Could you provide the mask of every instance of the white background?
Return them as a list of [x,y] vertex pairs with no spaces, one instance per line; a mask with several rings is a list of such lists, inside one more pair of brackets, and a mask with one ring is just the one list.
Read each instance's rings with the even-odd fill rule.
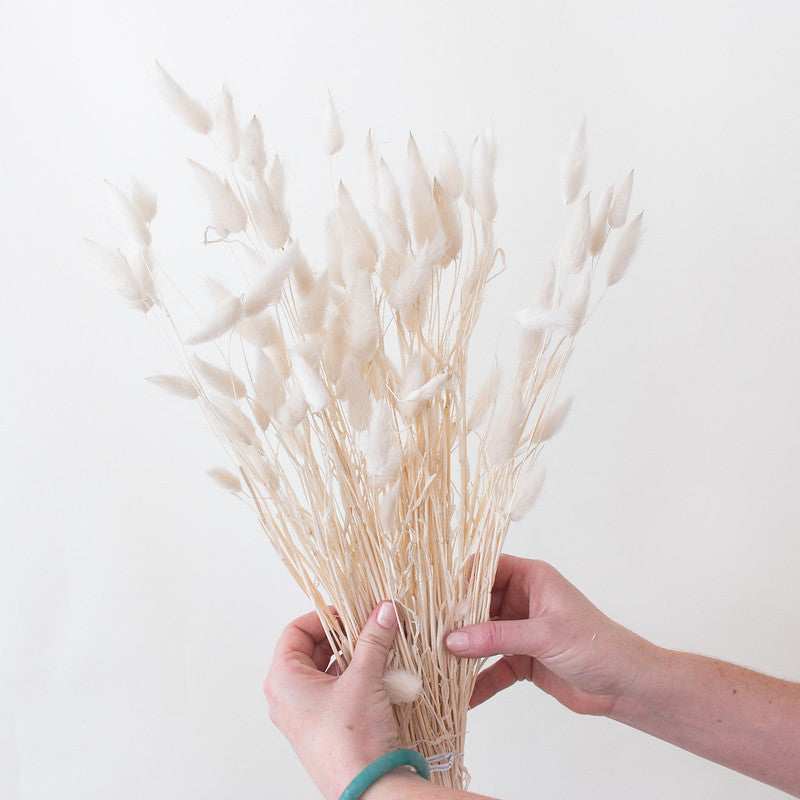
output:
[[[190,279],[207,268],[198,241],[204,217],[184,157],[209,158],[208,146],[168,113],[157,91],[153,63],[157,57],[193,93],[210,103],[228,81],[243,118],[256,111],[288,164],[292,216],[313,254],[330,194],[327,166],[316,139],[328,88],[342,110],[352,154],[371,126],[388,161],[398,164],[410,128],[426,156],[436,155],[441,131],[450,132],[463,153],[474,135],[492,122],[500,145],[498,237],[510,267],[491,292],[475,367],[481,370],[509,313],[526,303],[558,241],[560,222],[558,165],[572,128],[588,114],[592,185],[598,192],[636,166],[634,208],[645,208],[646,237],[630,276],[610,293],[580,341],[567,386],[577,397],[570,420],[547,454],[549,481],[538,508],[509,536],[508,551],[549,559],[608,614],[662,645],[707,653],[788,678],[800,679],[799,358],[800,222],[800,64],[796,42],[800,6],[787,2],[354,2],[89,2],[5,3],[0,32],[0,312],[3,401],[0,438],[0,797],[30,799],[316,798],[315,790],[268,717],[260,688],[279,630],[306,607],[246,509],[210,484],[204,472],[222,460],[199,415],[143,382],[170,363],[147,325],[113,294],[80,241],[84,234],[115,243],[119,235],[102,178],[125,184],[133,172],[159,192],[161,211],[153,227],[159,255]],[[574,716],[529,685],[519,685],[471,715],[468,761],[475,789],[501,798],[772,798],[782,794],[607,720]]]

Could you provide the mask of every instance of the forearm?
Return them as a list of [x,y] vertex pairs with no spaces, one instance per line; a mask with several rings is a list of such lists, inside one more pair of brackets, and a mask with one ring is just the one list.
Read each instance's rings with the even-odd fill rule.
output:
[[701,656],[654,648],[651,663],[631,692],[618,700],[609,716],[696,754],[800,797],[800,685],[763,675],[741,667]]
[[452,789],[435,785],[404,769],[398,769],[382,777],[362,796],[363,800],[492,800],[492,798],[456,789]]

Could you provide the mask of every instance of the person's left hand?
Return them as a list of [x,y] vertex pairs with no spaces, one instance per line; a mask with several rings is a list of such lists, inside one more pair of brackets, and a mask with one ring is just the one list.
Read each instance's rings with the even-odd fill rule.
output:
[[384,602],[373,611],[359,636],[351,663],[340,677],[325,673],[332,653],[316,611],[301,617],[286,627],[279,640],[264,687],[271,719],[288,739],[319,789],[328,800],[336,800],[354,777],[369,763],[397,747],[398,730],[383,683],[384,666],[397,628],[396,612],[390,602]]

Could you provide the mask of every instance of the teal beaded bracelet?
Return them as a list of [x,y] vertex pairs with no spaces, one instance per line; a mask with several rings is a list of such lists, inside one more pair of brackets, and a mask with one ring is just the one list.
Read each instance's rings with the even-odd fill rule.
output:
[[422,777],[426,780],[430,780],[430,771],[428,763],[422,755],[413,749],[402,749],[387,753],[369,764],[355,777],[340,796],[339,800],[356,800],[382,776],[395,768],[403,766],[410,766]]

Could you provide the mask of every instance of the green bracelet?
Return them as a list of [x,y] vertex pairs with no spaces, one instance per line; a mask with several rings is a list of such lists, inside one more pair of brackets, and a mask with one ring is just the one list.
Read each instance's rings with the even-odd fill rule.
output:
[[341,795],[339,800],[356,800],[383,775],[398,767],[405,766],[411,766],[423,779],[430,780],[430,771],[428,763],[422,755],[413,749],[403,749],[390,752],[380,757],[368,765],[354,778]]

